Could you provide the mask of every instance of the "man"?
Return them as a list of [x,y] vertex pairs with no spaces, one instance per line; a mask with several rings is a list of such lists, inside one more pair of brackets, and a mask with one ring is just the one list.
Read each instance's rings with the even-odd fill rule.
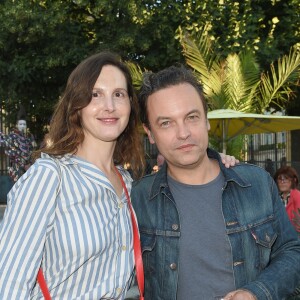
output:
[[227,170],[221,162],[219,154],[208,148],[208,137],[209,123],[207,119],[207,107],[201,87],[192,73],[183,67],[171,67],[154,74],[146,74],[139,95],[142,123],[151,143],[156,143],[158,150],[164,157],[166,162],[157,173],[146,176],[135,184],[132,193],[132,201],[138,218],[141,237],[145,275],[145,299],[158,300],[186,300],[229,299],[233,300],[264,299],[283,299],[293,292],[300,280],[300,247],[295,230],[291,226],[279,197],[275,182],[263,169],[252,165],[240,164]]

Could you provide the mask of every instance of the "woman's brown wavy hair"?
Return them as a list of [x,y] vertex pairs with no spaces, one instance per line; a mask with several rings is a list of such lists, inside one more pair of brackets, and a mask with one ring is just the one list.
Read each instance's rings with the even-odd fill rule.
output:
[[34,157],[38,158],[41,152],[56,156],[60,156],[66,154],[76,154],[77,148],[83,141],[84,135],[81,123],[80,110],[87,106],[90,102],[92,98],[92,91],[96,81],[104,65],[111,65],[117,67],[126,77],[128,93],[130,97],[131,111],[128,124],[123,133],[118,137],[113,157],[115,164],[119,164],[130,163],[133,173],[135,177],[140,177],[143,171],[145,166],[143,149],[140,136],[138,132],[138,122],[139,118],[137,98],[133,87],[131,75],[127,67],[116,54],[109,52],[101,52],[87,58],[78,65],[69,76],[65,90],[62,96],[56,106],[51,120],[49,133],[45,137],[44,145],[39,150],[35,152]]

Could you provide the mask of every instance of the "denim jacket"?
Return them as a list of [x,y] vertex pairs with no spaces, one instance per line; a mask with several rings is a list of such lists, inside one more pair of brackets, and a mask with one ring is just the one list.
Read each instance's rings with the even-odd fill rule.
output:
[[[220,161],[219,154],[209,148],[207,156],[218,160],[225,179],[222,195],[222,209],[227,233],[232,251],[234,281],[237,289],[246,289],[253,293],[259,300],[268,299],[284,299],[293,292],[300,280],[300,243],[297,238],[296,232],[289,220],[279,196],[275,182],[266,171],[259,167],[248,164],[239,164],[227,170]],[[176,204],[170,191],[167,180],[167,168],[166,163],[159,172],[145,177],[135,183],[132,192],[132,202],[138,219],[141,238],[145,276],[145,300],[175,300],[177,291],[180,227],[180,220]]]

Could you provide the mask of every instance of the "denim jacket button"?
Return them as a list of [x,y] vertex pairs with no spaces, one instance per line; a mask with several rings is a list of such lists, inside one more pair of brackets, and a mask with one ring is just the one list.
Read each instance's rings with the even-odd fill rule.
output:
[[178,224],[173,224],[172,227],[173,230],[178,230],[179,227]]
[[175,270],[177,267],[176,263],[171,263],[170,265],[170,269]]

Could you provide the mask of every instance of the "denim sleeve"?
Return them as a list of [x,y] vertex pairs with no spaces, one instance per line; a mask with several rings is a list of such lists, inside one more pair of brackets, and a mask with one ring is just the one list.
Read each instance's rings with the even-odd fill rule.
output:
[[300,241],[294,228],[289,220],[284,207],[281,202],[275,182],[270,177],[270,187],[272,195],[275,218],[274,229],[277,234],[277,238],[272,247],[270,261],[268,265],[260,274],[255,281],[253,281],[242,288],[251,291],[259,300],[270,299],[268,300],[284,299],[293,292],[300,283]]

